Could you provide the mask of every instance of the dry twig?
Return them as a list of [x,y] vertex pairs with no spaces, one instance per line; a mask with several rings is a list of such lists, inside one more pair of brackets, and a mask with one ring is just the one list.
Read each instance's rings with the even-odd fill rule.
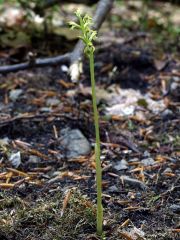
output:
[[[3,74],[28,69],[37,67],[54,66],[61,64],[70,64],[70,76],[72,80],[78,80],[74,78],[78,78],[80,73],[79,64],[79,62],[82,57],[84,48],[84,43],[83,45],[82,41],[78,41],[73,51],[69,53],[67,53],[63,55],[41,59],[41,58],[34,59],[33,63],[32,61],[31,61],[23,63],[11,65],[1,66],[0,69],[0,73]],[[99,29],[106,17],[112,6],[113,2],[113,0],[100,0],[97,6],[97,8],[95,14],[93,18],[94,25],[93,28],[97,30]],[[76,74],[74,74],[75,72],[75,68],[76,70]]]

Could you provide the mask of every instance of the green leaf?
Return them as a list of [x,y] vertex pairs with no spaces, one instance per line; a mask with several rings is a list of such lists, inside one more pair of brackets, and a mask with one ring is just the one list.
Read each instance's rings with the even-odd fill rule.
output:
[[90,36],[89,39],[91,41],[95,39],[97,34],[97,32],[95,31],[93,31]]
[[80,25],[79,25],[76,23],[71,21],[72,22],[69,22],[70,27],[71,25],[71,29],[81,29]]

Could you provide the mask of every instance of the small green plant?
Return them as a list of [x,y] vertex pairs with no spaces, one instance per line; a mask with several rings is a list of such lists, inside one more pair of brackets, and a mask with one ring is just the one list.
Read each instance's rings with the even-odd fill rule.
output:
[[90,70],[91,81],[92,97],[93,106],[94,118],[95,129],[96,139],[95,147],[96,165],[96,174],[97,196],[97,234],[101,236],[102,234],[103,213],[102,202],[102,172],[100,158],[100,144],[99,123],[99,116],[97,108],[96,93],[95,85],[94,66],[94,54],[95,48],[93,44],[93,40],[95,40],[97,35],[97,32],[91,29],[92,22],[92,18],[86,14],[85,16],[82,16],[78,9],[75,13],[78,19],[79,23],[79,24],[72,22],[69,23],[72,29],[76,29],[80,30],[82,34],[78,37],[84,42],[85,46],[84,51],[85,55],[89,58]]

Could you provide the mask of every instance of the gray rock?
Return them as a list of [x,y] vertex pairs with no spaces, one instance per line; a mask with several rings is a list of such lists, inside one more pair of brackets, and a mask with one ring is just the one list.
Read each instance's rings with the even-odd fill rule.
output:
[[30,155],[28,160],[28,164],[29,163],[35,164],[40,162],[40,158],[39,157],[34,155]]
[[60,104],[60,100],[56,98],[48,98],[46,102],[47,106],[58,106]]
[[173,95],[175,97],[179,97],[180,89],[180,77],[172,77],[171,81],[170,90],[171,95]]
[[124,170],[128,169],[128,164],[126,160],[122,159],[121,161],[118,161],[118,163],[114,165],[114,167],[113,168],[118,171]]
[[9,96],[10,100],[15,101],[16,101],[23,92],[23,90],[21,89],[14,89],[10,91]]
[[173,204],[168,208],[171,208],[169,209],[175,213],[180,213],[180,204]]
[[141,160],[141,163],[145,166],[150,166],[155,164],[155,161],[151,158],[148,158]]
[[62,129],[60,133],[61,137],[60,139],[61,145],[65,150],[66,151],[65,154],[67,158],[74,158],[83,155],[87,155],[89,154],[91,150],[91,146],[87,139],[86,138],[79,129],[74,129],[72,130],[68,128]]
[[108,189],[108,191],[112,193],[119,192],[118,188],[114,185],[112,187],[111,185]]
[[173,112],[169,109],[165,109],[162,114],[162,117],[165,118],[173,115]]
[[150,153],[147,151],[146,150],[143,154],[144,157],[150,157]]
[[11,154],[9,158],[9,160],[11,163],[13,167],[18,168],[21,163],[21,154],[19,150],[18,152],[14,153]]

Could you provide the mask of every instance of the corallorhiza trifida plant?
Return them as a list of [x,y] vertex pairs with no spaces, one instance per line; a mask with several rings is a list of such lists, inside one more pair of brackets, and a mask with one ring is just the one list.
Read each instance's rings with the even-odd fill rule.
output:
[[85,55],[89,58],[90,70],[91,83],[92,95],[93,108],[94,116],[95,131],[96,137],[95,149],[96,163],[96,175],[97,195],[97,234],[101,236],[102,234],[103,215],[102,200],[102,172],[100,158],[100,144],[99,123],[99,116],[97,108],[96,93],[95,85],[94,66],[94,54],[95,48],[93,44],[93,40],[95,40],[97,35],[97,32],[91,29],[92,22],[92,18],[86,14],[85,16],[82,16],[78,9],[75,13],[78,19],[79,23],[79,24],[72,22],[69,23],[72,29],[77,29],[81,31],[81,36],[78,37],[84,42],[85,46],[84,51]]

